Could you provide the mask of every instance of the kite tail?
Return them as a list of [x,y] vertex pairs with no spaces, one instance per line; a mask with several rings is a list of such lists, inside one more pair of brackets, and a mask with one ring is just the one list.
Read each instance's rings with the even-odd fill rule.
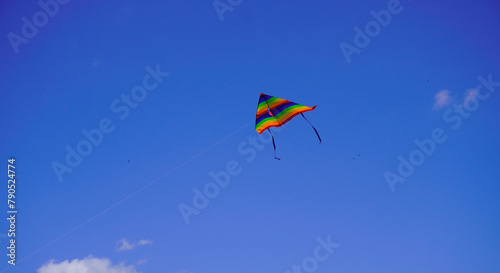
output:
[[314,126],[309,122],[305,116],[301,113],[301,114],[306,121],[311,125],[317,135],[318,138],[320,142],[319,143],[320,145],[322,141],[319,134]]
[[268,130],[270,133],[272,137],[272,140],[274,149],[274,153],[275,159],[280,160],[280,158],[277,158],[276,155],[276,147],[273,133],[269,130],[269,127]]

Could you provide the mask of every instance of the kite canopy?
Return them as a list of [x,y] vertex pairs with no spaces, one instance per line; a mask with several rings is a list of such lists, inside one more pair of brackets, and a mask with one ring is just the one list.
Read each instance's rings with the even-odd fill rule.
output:
[[256,117],[256,129],[259,134],[268,129],[272,136],[272,140],[274,148],[275,158],[279,160],[276,156],[276,147],[273,134],[269,129],[271,127],[280,127],[299,114],[301,114],[306,121],[310,124],[316,133],[321,144],[321,139],[317,131],[311,123],[307,120],[303,114],[305,112],[314,110],[316,106],[310,107],[302,105],[283,99],[260,93],[259,103],[258,105]]
[[279,127],[283,125],[299,114],[309,111],[314,110],[316,106],[310,107],[302,105],[283,99],[275,97],[260,93],[259,103],[258,105],[256,117],[256,129],[259,134],[262,134],[262,132],[271,127]]

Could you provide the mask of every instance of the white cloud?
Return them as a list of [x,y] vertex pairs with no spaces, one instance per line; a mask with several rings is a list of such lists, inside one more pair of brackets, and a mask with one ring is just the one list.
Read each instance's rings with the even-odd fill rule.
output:
[[75,259],[71,261],[71,262],[67,260],[59,263],[53,261],[53,260],[37,269],[37,273],[140,273],[132,266],[126,266],[122,263],[117,265],[112,265],[111,261],[107,258],[96,258],[89,256],[83,259]]
[[149,240],[146,240],[142,239],[136,243],[132,243],[127,240],[126,238],[121,238],[117,243],[118,246],[117,251],[122,251],[131,250],[138,246],[149,245],[153,244],[153,241]]
[[146,259],[142,259],[137,262],[136,263],[137,266],[139,266],[148,262],[148,260]]
[[447,105],[451,103],[452,99],[448,90],[441,90],[435,95],[434,99],[435,101],[433,106],[434,110],[438,110]]

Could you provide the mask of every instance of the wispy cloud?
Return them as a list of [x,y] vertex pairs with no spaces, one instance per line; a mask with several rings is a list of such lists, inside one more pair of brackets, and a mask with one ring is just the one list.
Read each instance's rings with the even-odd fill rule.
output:
[[37,273],[77,273],[88,272],[111,273],[140,273],[132,266],[127,266],[122,263],[114,266],[108,258],[96,258],[89,256],[83,259],[75,259],[71,261],[66,260],[58,263],[52,260],[37,269]]
[[126,238],[121,238],[117,243],[118,247],[117,251],[122,251],[131,250],[135,248],[135,245],[129,242]]
[[475,89],[470,89],[466,91],[464,99],[464,104],[469,102],[469,100],[472,100],[476,98],[477,94],[477,90]]
[[132,243],[125,238],[121,238],[117,243],[117,251],[124,251],[131,250],[138,246],[149,245],[153,244],[153,241],[151,240],[146,240],[142,239],[140,240],[136,243]]
[[97,67],[102,65],[102,61],[98,58],[94,58],[92,61],[92,67]]
[[148,260],[146,259],[140,259],[137,263],[136,261],[136,265],[139,266],[148,262]]
[[153,244],[153,241],[149,240],[145,240],[141,239],[137,244],[139,246],[145,245],[149,245]]
[[435,100],[433,107],[434,110],[438,110],[442,108],[447,105],[448,105],[452,102],[452,98],[450,95],[450,91],[446,90],[440,90],[434,97],[434,102]]

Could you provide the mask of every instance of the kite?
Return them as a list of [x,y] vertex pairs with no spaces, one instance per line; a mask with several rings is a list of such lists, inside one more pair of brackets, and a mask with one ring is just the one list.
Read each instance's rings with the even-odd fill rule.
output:
[[280,127],[296,116],[301,114],[306,121],[312,126],[321,144],[321,139],[316,129],[306,118],[303,114],[305,112],[314,110],[316,106],[309,107],[302,105],[283,99],[260,93],[260,95],[256,117],[256,131],[261,135],[266,129],[271,133],[274,150],[275,159],[280,160],[280,159],[276,157],[276,147],[274,139],[274,136],[270,130],[271,127]]

